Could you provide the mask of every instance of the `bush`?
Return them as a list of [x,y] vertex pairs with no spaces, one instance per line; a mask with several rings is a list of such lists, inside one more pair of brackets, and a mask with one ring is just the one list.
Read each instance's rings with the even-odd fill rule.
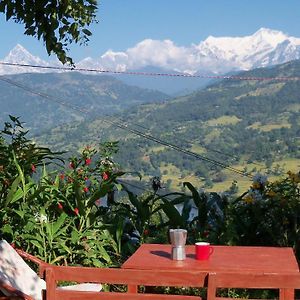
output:
[[293,247],[299,258],[300,252],[300,192],[299,188],[300,178],[300,174],[296,173],[288,172],[288,176],[280,180],[273,182],[268,182],[264,176],[255,176],[253,183],[249,191],[245,193],[231,204],[230,214],[231,214],[231,235],[230,239],[234,244],[241,245],[289,246]]

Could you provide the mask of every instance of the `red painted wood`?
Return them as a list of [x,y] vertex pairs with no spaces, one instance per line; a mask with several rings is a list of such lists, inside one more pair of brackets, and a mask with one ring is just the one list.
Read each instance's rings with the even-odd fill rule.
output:
[[138,286],[136,285],[129,284],[128,287],[127,291],[129,292],[127,293],[137,293],[138,291]]
[[18,254],[23,258],[26,260],[28,260],[38,265],[39,273],[39,275],[42,279],[44,276],[44,272],[46,267],[51,265],[47,263],[32,255],[31,255],[20,249],[15,249]]
[[207,300],[224,299],[231,299],[229,298],[224,298],[216,297],[216,292],[217,288],[241,288],[280,289],[285,292],[280,293],[280,299],[294,299],[294,289],[300,289],[300,273],[296,274],[295,273],[282,275],[278,273],[255,273],[210,273],[209,275],[207,295]]
[[[74,267],[58,266],[50,266],[45,270],[51,269],[54,275],[56,281],[68,281],[85,282],[98,283],[96,282],[105,283],[109,283],[133,285],[163,286],[186,286],[193,287],[191,286],[199,287],[203,285],[205,279],[208,274],[206,272],[187,270],[181,272],[179,277],[177,271],[173,270],[158,270],[154,271],[136,270],[135,269],[131,270],[107,268]],[[48,277],[46,275],[46,281],[48,281]]]
[[57,283],[56,282],[54,271],[50,267],[45,270],[46,282],[46,299],[49,300],[56,300],[65,299],[57,297],[56,292]]
[[[207,261],[199,261],[195,259],[195,247],[192,245],[186,247],[186,260],[182,261],[176,261],[172,260],[170,255],[171,251],[171,245],[151,244],[143,244],[122,266],[123,269],[158,270],[176,270],[179,275],[186,270],[197,270],[205,272],[227,272],[236,273],[243,272],[255,274],[264,273],[279,273],[280,275],[289,274],[299,274],[299,269],[297,261],[293,252],[292,248],[280,247],[256,247],[234,246],[213,246],[214,252]],[[293,299],[294,294],[293,289],[285,288],[280,289],[281,300],[286,300]]]
[[[279,292],[279,299],[281,300],[285,300],[294,299],[295,295],[295,290],[293,289],[287,289],[281,288]],[[298,287],[295,287],[295,289],[299,289],[299,285]]]
[[148,300],[146,299],[153,300],[199,300],[202,298],[195,296],[172,295],[152,294],[118,293],[101,292],[97,293],[93,292],[74,292],[58,290],[57,293],[57,299],[70,300],[125,300]]
[[5,283],[0,280],[0,287],[3,291],[4,290],[10,294],[12,296],[0,296],[0,300],[5,299],[15,299],[30,300],[34,300],[33,298],[28,295],[25,294],[20,291],[15,289],[9,285]]
[[195,259],[195,250],[194,246],[186,246],[187,259],[183,261],[175,261],[170,258],[171,249],[171,245],[153,244],[143,244],[122,266],[123,269],[138,269],[143,270],[147,269],[154,270],[176,270],[178,271],[189,270],[209,272],[238,272],[242,270],[246,272],[256,272],[261,273],[266,272],[273,273],[280,272],[281,274],[288,273],[299,273],[299,268],[294,254],[292,248],[268,247],[254,247],[232,246],[213,246],[214,251],[208,261],[199,261]]
[[[126,299],[130,300],[155,299],[159,300],[168,299],[173,300],[180,299],[185,300],[194,299],[199,299],[201,297],[177,295],[163,295],[157,294],[153,295],[149,294],[138,294],[135,287],[139,285],[152,286],[175,286],[179,287],[186,286],[188,287],[193,286],[202,287],[204,280],[208,274],[200,271],[187,271],[179,273],[176,271],[170,271],[164,270],[160,271],[144,270],[130,270],[101,268],[51,266],[46,268],[47,295],[46,300],[57,300],[62,299],[66,300],[71,299],[102,299]],[[133,290],[128,290],[127,293],[122,293],[84,292],[60,290],[56,288],[58,281],[94,282],[102,283],[131,285],[134,286]]]

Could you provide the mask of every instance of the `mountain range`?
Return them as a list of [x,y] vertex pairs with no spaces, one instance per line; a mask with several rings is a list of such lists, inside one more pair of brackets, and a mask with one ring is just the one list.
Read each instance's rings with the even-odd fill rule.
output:
[[[215,37],[211,36],[197,44],[189,46],[179,46],[170,40],[161,40],[145,39],[127,50],[117,52],[109,50],[97,58],[87,57],[76,63],[76,68],[120,71],[158,73],[205,75],[222,74],[261,67],[267,67],[300,58],[300,38],[290,36],[280,31],[265,28],[261,28],[252,35],[241,37]],[[129,84],[145,88],[156,89],[169,94],[183,94],[202,87],[207,84],[210,80],[195,78],[180,78],[164,76],[144,76],[122,75],[117,78]],[[23,46],[18,44],[0,62],[9,63],[61,67],[60,63],[56,61],[45,61],[27,51]],[[0,75],[34,72],[42,73],[54,70],[16,66],[0,65]]]

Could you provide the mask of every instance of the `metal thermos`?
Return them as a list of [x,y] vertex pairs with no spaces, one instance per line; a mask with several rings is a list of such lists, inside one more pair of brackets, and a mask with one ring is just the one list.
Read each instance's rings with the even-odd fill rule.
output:
[[172,246],[171,258],[174,260],[183,260],[186,258],[185,247],[187,235],[187,230],[183,229],[170,229],[169,232],[170,239]]

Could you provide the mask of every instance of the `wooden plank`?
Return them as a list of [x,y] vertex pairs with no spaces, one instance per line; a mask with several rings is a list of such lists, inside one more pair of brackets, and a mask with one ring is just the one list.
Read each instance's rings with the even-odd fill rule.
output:
[[138,291],[138,286],[136,285],[129,284],[127,289],[128,293],[137,293]]
[[71,267],[57,266],[46,267],[52,270],[56,281],[76,281],[74,282],[109,283],[135,285],[160,286],[179,286],[198,287],[202,286],[208,273],[197,271],[183,271],[179,273],[173,270],[167,271],[168,270],[156,271],[132,270],[105,268]]
[[280,296],[280,300],[294,299],[294,289],[300,289],[300,273],[296,274],[294,273],[290,274],[270,273],[252,274],[254,273],[210,273],[208,281],[207,298],[208,300],[223,299],[231,299],[227,298],[216,297],[216,292],[218,288],[238,288],[261,289],[281,289]]
[[45,270],[46,282],[46,299],[49,300],[55,300],[64,299],[62,298],[57,297],[56,290],[57,285],[53,269],[52,268],[48,268]]
[[209,273],[209,284],[213,283],[211,282],[213,277],[216,285],[221,288],[267,288],[291,288],[300,287],[300,274],[295,274],[265,273],[258,274],[248,273]]
[[[148,286],[175,286],[180,287],[185,286],[190,287],[191,283],[195,286],[201,287],[205,277],[207,277],[207,273],[191,271],[188,271],[180,273],[172,271],[122,270],[124,269],[119,269],[75,267],[54,266],[46,268],[46,282],[47,284],[46,299],[53,300],[57,300],[62,299],[66,300],[71,299],[91,299],[95,300],[99,299],[104,300],[117,299],[140,300],[144,299],[155,300],[171,299],[178,300],[189,300],[202,299],[197,296],[173,295],[168,295],[143,293],[137,293],[137,286],[141,285]],[[79,291],[63,290],[57,289],[57,281],[95,282],[94,283],[122,284],[127,285],[128,289],[127,293],[88,292]]]
[[93,292],[74,292],[58,290],[56,291],[57,299],[72,300],[101,300],[145,300],[149,299],[150,300],[200,300],[201,298],[197,296],[172,295],[152,294],[147,294],[125,293],[121,293],[101,292],[97,293]]

